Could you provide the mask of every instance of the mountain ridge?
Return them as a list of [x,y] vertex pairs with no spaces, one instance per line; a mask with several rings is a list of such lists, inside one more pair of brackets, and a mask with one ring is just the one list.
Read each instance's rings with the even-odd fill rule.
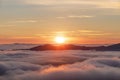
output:
[[117,44],[114,44],[106,46],[100,46],[92,47],[88,46],[90,47],[86,46],[79,46],[71,44],[66,44],[56,45],[48,44],[42,45],[28,49],[34,51],[39,51],[52,50],[90,50],[103,51],[120,51],[120,43]]

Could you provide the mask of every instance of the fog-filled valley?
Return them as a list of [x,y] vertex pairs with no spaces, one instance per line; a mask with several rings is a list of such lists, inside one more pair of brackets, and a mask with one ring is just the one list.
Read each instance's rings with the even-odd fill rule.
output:
[[[120,78],[120,52],[118,51],[93,51],[87,50],[89,51],[75,50],[68,50],[48,51],[38,51],[20,50],[5,50],[5,49],[0,51],[0,80],[119,80]],[[26,48],[29,47],[28,48],[36,46],[36,45],[29,46],[27,44]],[[22,48],[24,48],[23,46]]]

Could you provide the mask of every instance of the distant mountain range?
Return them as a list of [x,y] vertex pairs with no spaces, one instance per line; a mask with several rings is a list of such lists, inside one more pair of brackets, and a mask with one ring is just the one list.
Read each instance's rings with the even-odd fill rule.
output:
[[34,47],[39,45],[37,44],[30,44],[18,43],[14,43],[12,44],[0,44],[0,50],[14,50],[27,49],[33,48]]
[[92,47],[88,46],[90,47],[86,46],[80,46],[69,44],[56,45],[48,44],[43,45],[35,47],[34,47],[27,50],[38,51],[52,50],[90,50],[103,51],[120,51],[120,43],[117,43],[119,44],[115,44],[106,46],[100,46]]

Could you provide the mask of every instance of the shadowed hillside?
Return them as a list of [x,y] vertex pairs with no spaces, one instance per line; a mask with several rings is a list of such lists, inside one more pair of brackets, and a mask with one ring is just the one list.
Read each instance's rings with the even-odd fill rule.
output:
[[38,46],[30,49],[28,50],[38,51],[51,50],[90,50],[103,51],[120,51],[120,42],[119,44],[115,44],[107,46],[100,46],[94,47],[80,46],[69,44],[59,45],[45,44],[47,45]]

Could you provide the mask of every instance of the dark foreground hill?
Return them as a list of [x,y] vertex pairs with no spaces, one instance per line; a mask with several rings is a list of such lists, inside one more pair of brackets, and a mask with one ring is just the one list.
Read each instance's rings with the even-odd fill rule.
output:
[[90,50],[103,51],[120,51],[120,42],[119,44],[115,44],[107,46],[103,46],[91,47],[84,46],[80,46],[69,44],[60,45],[56,45],[48,44],[39,46],[29,49],[30,50],[35,51],[39,51],[52,50]]

